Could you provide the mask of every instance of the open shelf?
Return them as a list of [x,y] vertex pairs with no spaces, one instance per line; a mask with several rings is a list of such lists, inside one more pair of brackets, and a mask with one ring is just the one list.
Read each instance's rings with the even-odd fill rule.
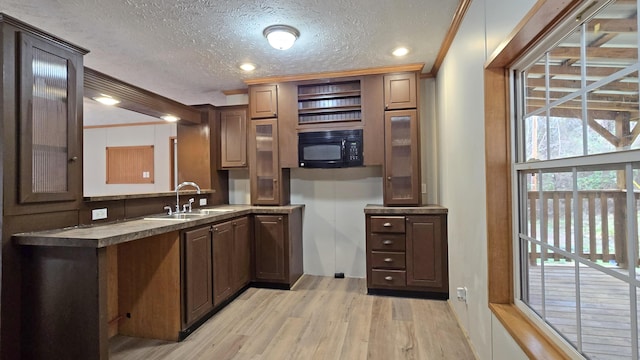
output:
[[342,122],[361,122],[362,117],[361,110],[361,103],[360,80],[355,80],[328,84],[324,83],[320,84],[302,85],[298,86],[298,121],[299,125],[305,125],[329,123]]
[[317,107],[315,108],[300,108],[298,111],[299,114],[327,114],[334,113],[349,112],[356,111],[360,112],[360,105],[356,106],[336,106],[328,108]]
[[350,91],[346,91],[328,92],[322,93],[298,94],[298,101],[318,100],[339,99],[339,98],[360,97],[360,90],[354,90]]

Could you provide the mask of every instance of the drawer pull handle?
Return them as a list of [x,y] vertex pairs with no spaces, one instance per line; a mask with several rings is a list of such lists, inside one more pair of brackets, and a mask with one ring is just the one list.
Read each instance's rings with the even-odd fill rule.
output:
[[390,227],[393,225],[389,222],[387,222],[383,224],[383,227]]
[[393,243],[393,241],[391,240],[384,240],[383,243],[385,245],[392,245]]
[[387,281],[392,281],[393,280],[392,276],[386,276],[385,279]]
[[393,259],[391,258],[386,258],[385,257],[384,262],[389,263],[393,262]]

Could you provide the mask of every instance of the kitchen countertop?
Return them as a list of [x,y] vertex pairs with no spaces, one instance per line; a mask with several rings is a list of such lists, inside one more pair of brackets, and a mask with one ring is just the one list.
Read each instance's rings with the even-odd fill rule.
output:
[[[187,219],[171,219],[165,218],[160,214],[149,215],[141,218],[133,219],[108,224],[81,226],[36,232],[13,234],[13,240],[20,245],[100,248],[170,232],[221,221],[249,214],[288,214],[299,208],[303,208],[305,205],[265,206],[235,205],[223,205],[206,208],[208,209],[221,209],[229,211],[212,212],[204,215],[191,217]],[[198,212],[199,208],[193,211]]]
[[390,214],[400,214],[405,215],[410,214],[421,215],[425,215],[448,214],[448,209],[439,205],[411,206],[387,206],[372,204],[367,204],[363,213],[372,215],[379,214],[389,215]]

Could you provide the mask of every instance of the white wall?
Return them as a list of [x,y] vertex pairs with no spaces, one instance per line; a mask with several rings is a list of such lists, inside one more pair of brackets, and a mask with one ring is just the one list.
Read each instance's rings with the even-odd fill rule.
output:
[[[305,204],[303,223],[303,258],[305,274],[332,276],[337,272],[343,272],[346,277],[357,277],[362,278],[366,275],[364,207],[368,204],[382,204],[382,167],[360,167],[341,169],[291,169],[291,204]],[[229,172],[229,204],[250,204],[248,170],[234,170]]]
[[[169,124],[94,128],[84,129],[83,158],[83,192],[85,196],[93,196],[140,193],[162,192],[171,191],[170,184],[170,137],[176,135],[176,124]],[[106,184],[106,147],[113,146],[139,146],[142,145],[154,145],[154,184]]]
[[473,2],[436,78],[436,99],[437,115],[436,130],[438,134],[438,176],[440,203],[449,209],[449,266],[450,292],[455,294],[456,287],[466,286],[468,290],[468,300],[466,304],[452,299],[452,306],[469,337],[480,359],[522,359],[526,357],[500,324],[491,315],[487,301],[488,296],[486,218],[484,138],[484,118],[483,65],[495,48],[512,30],[516,24],[535,2],[534,0],[513,1],[509,0],[478,0]]
[[360,167],[341,169],[291,169],[291,203],[305,204],[303,223],[303,250],[304,270],[305,274],[332,276],[337,272],[343,272],[346,277],[366,277],[365,238],[365,224],[364,207],[368,204],[382,204],[382,176],[381,167]]

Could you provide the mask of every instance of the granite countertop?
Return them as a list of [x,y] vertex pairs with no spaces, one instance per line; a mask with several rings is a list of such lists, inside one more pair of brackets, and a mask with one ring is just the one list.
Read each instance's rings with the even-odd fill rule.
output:
[[202,209],[211,209],[198,215],[199,211],[194,211],[193,215],[185,219],[169,218],[160,214],[151,215],[141,218],[127,220],[109,224],[82,226],[35,232],[14,234],[13,239],[20,245],[100,248],[170,232],[221,221],[249,214],[288,214],[305,205],[267,206],[233,205],[224,205]]
[[367,204],[364,210],[364,214],[386,214],[384,215],[393,214],[417,214],[415,215],[424,214],[426,215],[431,214],[448,214],[448,209],[442,206],[438,205],[412,206],[386,206],[374,204]]

